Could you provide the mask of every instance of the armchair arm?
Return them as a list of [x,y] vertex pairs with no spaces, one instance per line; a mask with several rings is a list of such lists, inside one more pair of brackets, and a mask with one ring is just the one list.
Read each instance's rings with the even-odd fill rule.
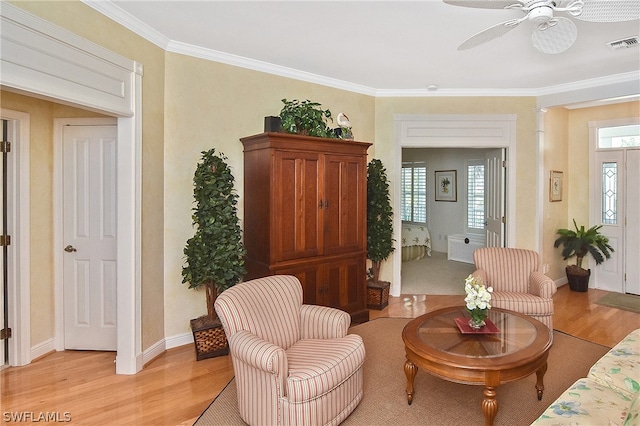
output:
[[529,293],[540,297],[544,299],[551,299],[554,293],[555,294],[557,289],[554,281],[549,278],[545,275],[538,271],[533,271],[530,276],[529,283]]
[[288,363],[285,350],[247,331],[242,330],[229,337],[228,341],[232,356],[238,360],[250,366],[263,371],[280,376],[283,381],[288,374]]
[[472,276],[481,278],[484,283],[490,285],[490,283],[487,283],[487,272],[481,269],[477,269],[473,272]]
[[350,315],[344,311],[334,308],[316,305],[302,305],[301,310],[301,339],[327,339],[344,337],[347,333],[351,320]]

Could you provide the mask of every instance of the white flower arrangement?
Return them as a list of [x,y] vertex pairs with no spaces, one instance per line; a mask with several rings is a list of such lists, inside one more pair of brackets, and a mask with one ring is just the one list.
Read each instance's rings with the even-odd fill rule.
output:
[[465,288],[466,296],[464,300],[469,311],[482,310],[487,310],[491,308],[490,300],[491,300],[493,289],[492,287],[485,287],[482,278],[469,275],[465,280]]

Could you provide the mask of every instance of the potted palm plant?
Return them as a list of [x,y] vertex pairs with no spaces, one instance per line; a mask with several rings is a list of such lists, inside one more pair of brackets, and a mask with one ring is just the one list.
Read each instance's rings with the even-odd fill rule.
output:
[[205,290],[207,310],[207,315],[191,320],[191,327],[195,337],[197,360],[229,353],[225,335],[214,308],[214,303],[219,293],[239,282],[245,274],[244,261],[245,252],[236,207],[238,196],[234,189],[234,178],[223,154],[217,156],[214,148],[202,153],[202,158],[196,169],[193,181],[195,205],[192,217],[196,230],[194,236],[188,239],[184,249],[185,261],[182,271],[183,283],[189,283],[189,288]]
[[609,244],[608,238],[599,232],[603,225],[595,225],[588,229],[582,224],[579,228],[574,218],[573,222],[575,229],[560,229],[556,232],[559,236],[554,243],[554,247],[563,246],[562,251],[563,260],[566,260],[572,257],[576,256],[576,264],[566,266],[566,272],[568,281],[571,290],[575,291],[584,292],[588,291],[588,286],[590,274],[590,269],[583,269],[582,262],[586,255],[591,254],[597,265],[602,263],[611,257],[611,252],[615,251]]
[[393,242],[393,227],[392,223],[393,213],[392,207],[390,202],[389,187],[385,168],[380,160],[372,159],[369,163],[367,169],[367,257],[372,261],[371,278],[368,283],[368,308],[382,309],[388,304],[389,282],[380,281],[379,276],[382,262],[394,251]]

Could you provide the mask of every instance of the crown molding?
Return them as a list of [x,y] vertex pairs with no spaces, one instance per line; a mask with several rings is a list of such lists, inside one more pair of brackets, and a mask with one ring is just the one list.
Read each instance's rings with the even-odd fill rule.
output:
[[154,44],[165,50],[170,42],[170,39],[132,15],[117,6],[110,1],[100,0],[80,0],[85,4],[107,17]]
[[371,96],[376,96],[376,90],[366,86],[348,82],[286,67],[231,54],[175,41],[170,41],[166,50],[173,53],[177,53],[212,61],[276,75],[283,77],[304,81]]
[[379,89],[282,66],[176,41],[171,40],[146,24],[107,0],[81,0],[82,2],[128,29],[168,52],[176,53],[284,77],[308,82],[356,93],[377,97],[453,97],[457,96],[482,97],[546,97],[586,90],[591,90],[598,87],[625,84],[640,82],[640,77],[637,72],[631,72],[569,83],[539,88],[518,88],[506,89],[502,88],[480,89],[439,89],[435,91],[426,89]]

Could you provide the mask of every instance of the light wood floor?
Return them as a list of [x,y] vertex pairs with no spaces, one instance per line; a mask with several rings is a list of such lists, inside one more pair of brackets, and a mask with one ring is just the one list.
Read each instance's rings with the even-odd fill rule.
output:
[[[44,413],[69,413],[73,424],[100,425],[191,425],[223,388],[233,376],[232,364],[228,356],[195,362],[194,346],[188,345],[169,350],[146,366],[141,372],[133,376],[114,375],[114,353],[82,351],[69,351],[54,353],[33,362],[29,366],[7,368],[0,372],[1,390],[0,411],[4,421],[5,413],[28,413],[34,416]],[[554,328],[578,337],[611,347],[634,329],[640,327],[640,315],[594,304],[607,292],[591,289],[585,293],[572,292],[564,285],[554,296],[555,307]],[[462,303],[463,296],[430,296],[422,297],[402,296],[390,299],[389,306],[381,311],[371,311],[371,319],[382,317],[402,317],[411,318],[439,308]]]

